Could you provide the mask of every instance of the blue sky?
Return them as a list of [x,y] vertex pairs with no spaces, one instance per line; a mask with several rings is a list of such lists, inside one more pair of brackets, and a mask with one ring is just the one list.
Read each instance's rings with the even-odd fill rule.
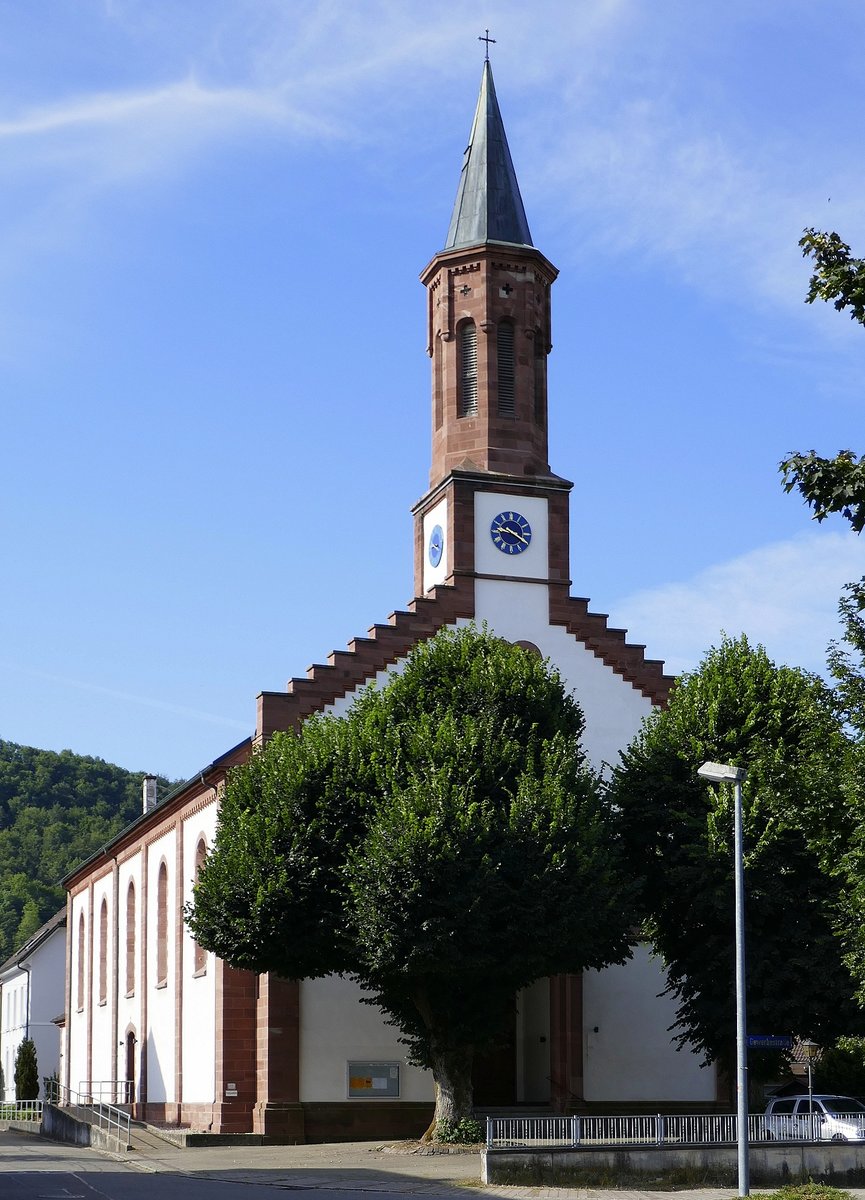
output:
[[796,245],[803,227],[833,228],[865,254],[865,9],[858,1],[546,0],[434,6],[407,0],[0,0],[0,535],[2,542],[0,738],[186,778],[253,730],[257,692],[277,688],[411,598],[411,506],[425,490],[429,465],[429,379],[420,270],[443,244],[481,74],[483,28],[490,27],[496,86],[535,243],[557,266],[550,382],[551,466],[573,481],[572,587],[676,671],[692,667],[723,630],[764,642],[775,658],[821,671],[842,583],[865,574],[865,545],[841,521],[815,526],[801,502],[782,493],[776,464],[789,449],[862,450],[865,331],[828,307],[803,305],[809,271]]

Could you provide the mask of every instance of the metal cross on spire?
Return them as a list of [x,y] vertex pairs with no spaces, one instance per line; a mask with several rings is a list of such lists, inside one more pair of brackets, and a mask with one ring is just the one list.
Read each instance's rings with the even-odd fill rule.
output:
[[486,44],[485,57],[485,61],[489,61],[489,44],[496,44],[496,39],[489,38],[489,30],[486,28],[484,36],[479,36],[478,40],[484,41]]

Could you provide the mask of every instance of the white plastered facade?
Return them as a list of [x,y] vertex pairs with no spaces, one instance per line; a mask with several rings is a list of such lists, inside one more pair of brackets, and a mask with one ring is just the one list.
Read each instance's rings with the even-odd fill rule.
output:
[[35,1046],[39,1079],[39,1098],[44,1099],[44,1079],[58,1073],[60,1066],[60,1032],[56,1022],[63,1012],[65,968],[65,923],[54,918],[0,968],[0,1065],[3,1075],[3,1087],[0,1091],[0,1101],[14,1101],[16,1093],[14,1074],[18,1050],[26,1037],[30,1037]]
[[[211,847],[217,821],[217,804],[214,796],[188,816],[171,815],[166,830],[150,829],[146,839],[117,849],[117,857],[69,896],[66,1076],[62,1081],[75,1092],[101,1096],[109,1102],[136,1102],[145,1088],[150,1103],[208,1105],[215,1101],[215,957],[197,949],[182,919],[183,906],[191,901],[200,845]],[[164,889],[160,888],[160,871],[165,873]],[[102,933],[103,916],[107,917],[107,929]]]

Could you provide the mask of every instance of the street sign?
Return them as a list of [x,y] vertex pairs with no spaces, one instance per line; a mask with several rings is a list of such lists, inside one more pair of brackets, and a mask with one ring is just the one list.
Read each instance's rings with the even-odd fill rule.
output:
[[748,1035],[747,1040],[748,1049],[791,1049],[793,1044],[793,1038],[789,1035]]

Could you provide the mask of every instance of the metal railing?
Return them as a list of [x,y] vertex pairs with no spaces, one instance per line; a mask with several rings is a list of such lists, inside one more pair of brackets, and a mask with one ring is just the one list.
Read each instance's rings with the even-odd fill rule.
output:
[[26,1101],[18,1101],[0,1102],[0,1122],[14,1120],[20,1121],[41,1122],[42,1116],[42,1100],[28,1100]]
[[133,1098],[132,1093],[134,1086],[133,1082],[129,1080],[105,1080],[103,1081],[80,1081],[79,1086],[79,1097],[89,1096],[88,1103],[106,1103],[114,1105],[122,1105],[131,1103]]
[[56,1106],[75,1111],[83,1120],[115,1137],[124,1145],[130,1145],[131,1120],[130,1113],[114,1105],[95,1098],[95,1089],[99,1089],[103,1085],[84,1081],[77,1092],[60,1084],[56,1080],[52,1080],[49,1089],[48,1101]]
[[[487,1116],[487,1148],[534,1147],[565,1148],[617,1146],[700,1145],[736,1145],[738,1122],[736,1114],[697,1114],[691,1115],[659,1114],[627,1116],[593,1115]],[[749,1142],[853,1140],[865,1140],[865,1124],[852,1117],[853,1127],[842,1133],[819,1115],[796,1118],[795,1125],[788,1117],[784,1123],[778,1116],[756,1114],[749,1116],[748,1129]]]

